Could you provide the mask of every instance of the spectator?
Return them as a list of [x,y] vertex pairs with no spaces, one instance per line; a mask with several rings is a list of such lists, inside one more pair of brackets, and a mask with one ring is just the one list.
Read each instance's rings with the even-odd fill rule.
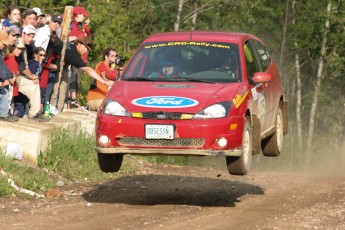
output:
[[62,22],[62,17],[59,15],[53,15],[51,20],[49,23],[38,29],[37,29],[34,43],[36,47],[43,47],[46,51],[52,32],[56,32],[60,27]]
[[2,23],[2,31],[7,31],[8,28],[12,26],[15,26],[15,24],[10,22],[12,21],[9,19],[5,19]]
[[9,121],[11,122],[18,121],[18,118],[9,113],[10,104],[9,101],[7,88],[10,83],[10,80],[13,76],[12,72],[9,70],[4,61],[2,54],[2,49],[6,46],[10,44],[7,33],[4,31],[0,31],[0,69],[3,71],[0,71],[0,120]]
[[[18,91],[24,95],[30,100],[29,107],[29,118],[38,119],[37,115],[40,110],[40,98],[39,77],[31,72],[28,67],[29,62],[34,56],[34,51],[31,45],[35,36],[35,28],[31,25],[26,25],[23,29],[21,40],[25,46],[25,48],[20,56],[15,59],[18,61],[20,77],[17,78]],[[17,100],[15,108],[15,115],[19,116],[21,117],[25,115],[25,111],[22,110],[25,108],[26,100],[21,100],[23,101]]]
[[82,70],[88,75],[93,78],[100,81],[100,82],[109,86],[113,85],[113,81],[109,81],[104,79],[94,70],[90,67],[87,66],[85,62],[80,57],[92,48],[90,48],[91,40],[88,37],[78,38],[75,43],[68,43],[66,49],[65,53],[64,60],[65,65],[63,69],[61,78],[56,76],[52,97],[51,95],[51,105],[56,106],[61,113],[63,110],[66,94],[68,78],[67,68],[70,66],[73,66]]
[[31,25],[35,27],[36,22],[37,14],[35,11],[31,9],[28,9],[24,11],[22,15],[22,28],[23,28],[28,25]]
[[21,20],[20,9],[18,6],[12,5],[7,8],[7,9],[4,13],[3,18],[8,19],[10,24],[14,24],[18,26]]
[[10,71],[13,73],[13,81],[12,97],[12,101],[10,96],[9,100],[11,105],[12,114],[13,113],[13,109],[12,102],[15,102],[16,98],[18,95],[18,87],[16,83],[16,79],[19,74],[18,65],[18,64],[15,59],[15,57],[17,57],[21,55],[23,49],[25,49],[25,47],[21,40],[17,40],[16,44],[14,45],[10,45],[9,48],[9,53],[5,59],[5,62]]
[[10,44],[10,45],[14,45],[18,40],[20,36],[20,28],[15,25],[8,27],[6,31],[9,36]]
[[[73,8],[73,12],[71,25],[71,29],[69,35],[69,41],[74,41],[78,38],[87,37],[91,38],[90,37],[91,34],[89,25],[90,21],[89,19],[85,20],[86,17],[89,17],[89,15],[84,8],[80,6],[77,6]],[[72,66],[69,81],[70,79],[69,86],[69,94],[71,100],[74,101],[77,99],[77,92],[80,84],[80,80],[82,75],[82,71],[77,68],[73,67]],[[84,62],[87,63],[88,52],[87,52],[81,57]]]
[[[111,70],[111,66],[114,64],[116,59],[118,55],[116,50],[113,48],[107,48],[102,52],[103,60],[103,61],[97,64],[95,70],[105,81],[105,79],[116,80],[117,73],[119,72],[115,70]],[[104,85],[101,81],[96,81],[96,83],[94,87],[90,89],[87,95],[87,106],[91,109],[89,110],[97,111],[101,105],[108,91],[108,86]]]
[[41,12],[41,9],[36,7],[32,8],[32,10],[36,12],[37,18],[36,16],[36,21],[34,25],[37,28],[39,28],[45,25],[44,18],[45,18],[45,14]]
[[[35,76],[40,76],[43,68],[42,69],[42,64],[46,56],[46,52],[45,52],[44,48],[40,47],[36,47],[34,51],[34,59],[31,59],[28,64],[28,67],[31,73],[37,75]],[[41,96],[44,95],[45,95],[45,89],[42,93],[42,89],[40,87],[40,99],[41,100],[33,102],[36,104],[40,104],[40,109],[38,113],[35,118],[36,118],[42,114],[39,113],[43,112],[43,105],[44,97]],[[44,116],[40,118],[47,118]],[[36,97],[35,100],[37,100]]]
[[[50,56],[49,57],[41,75],[40,88],[41,86],[41,92],[46,91],[46,93],[44,97],[44,103],[42,104],[46,105],[49,100],[50,102],[50,97],[52,92],[55,81],[55,78],[58,73],[60,69],[60,57],[63,43],[62,42],[57,35],[56,32],[53,32],[49,41],[48,47],[47,50],[47,56]],[[48,79],[46,80],[45,81],[46,75],[48,71]]]
[[89,15],[84,8],[80,6],[77,6],[73,8],[73,13],[71,25],[71,29],[69,35],[69,40],[70,42],[74,41],[78,38],[86,37],[90,37],[91,34],[89,26],[90,20],[88,19],[84,22],[85,18],[90,16]]

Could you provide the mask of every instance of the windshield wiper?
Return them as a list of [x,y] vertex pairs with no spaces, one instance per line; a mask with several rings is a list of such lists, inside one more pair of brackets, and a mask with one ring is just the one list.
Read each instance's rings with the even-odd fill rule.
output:
[[174,78],[175,81],[182,81],[195,82],[208,83],[213,84],[217,84],[217,82],[207,80],[192,78],[184,77],[182,78]]

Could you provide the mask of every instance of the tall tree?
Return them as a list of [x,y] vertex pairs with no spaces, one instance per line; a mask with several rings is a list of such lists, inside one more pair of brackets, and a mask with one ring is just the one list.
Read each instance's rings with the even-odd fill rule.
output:
[[324,30],[322,36],[320,51],[320,54],[318,62],[318,67],[315,86],[314,91],[313,100],[310,112],[309,124],[308,133],[307,146],[306,150],[307,156],[306,164],[308,165],[308,162],[309,164],[311,158],[313,141],[315,128],[315,120],[316,112],[318,104],[320,92],[321,82],[324,72],[323,74],[324,62],[326,53],[327,45],[327,38],[330,25],[329,17],[331,9],[331,0],[328,0],[327,9],[326,8],[327,16],[325,21]]

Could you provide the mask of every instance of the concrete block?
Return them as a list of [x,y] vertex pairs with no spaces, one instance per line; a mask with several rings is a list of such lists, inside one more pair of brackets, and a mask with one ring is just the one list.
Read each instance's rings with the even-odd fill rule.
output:
[[54,126],[52,124],[33,121],[30,121],[26,119],[21,119],[17,122],[10,122],[0,121],[1,132],[0,133],[0,146],[3,150],[7,145],[9,143],[18,143],[23,149],[23,159],[29,163],[37,166],[37,158],[40,152],[46,151],[49,145],[49,141],[51,136],[51,132]]
[[61,127],[78,132],[82,128],[86,130],[90,133],[94,132],[94,128],[95,118],[88,117],[85,115],[79,114],[78,111],[67,111],[68,115],[59,114],[58,116],[54,117],[48,122],[39,122],[21,117],[18,122],[12,122],[0,121],[0,149],[4,151],[8,143],[18,143],[23,149],[23,160],[30,164],[37,165],[39,154],[48,150],[52,132],[57,128]]
[[94,111],[90,111],[87,113],[85,112],[79,108],[73,108],[75,109],[70,109],[64,110],[64,112],[60,114],[57,115],[57,117],[62,118],[68,120],[73,120],[81,122],[81,130],[82,130],[88,134],[93,135],[95,134],[95,125],[97,114],[98,113]]

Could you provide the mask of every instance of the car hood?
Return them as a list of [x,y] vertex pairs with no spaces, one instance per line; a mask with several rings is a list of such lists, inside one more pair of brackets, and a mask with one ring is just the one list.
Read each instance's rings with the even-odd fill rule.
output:
[[183,112],[196,113],[210,105],[219,102],[230,101],[237,96],[236,95],[241,88],[242,83],[220,84],[196,83],[191,83],[185,82],[181,83],[173,82],[143,82],[121,81],[117,81],[109,91],[106,98],[115,100],[130,112],[137,111],[160,111],[164,108],[164,111],[178,111]]

